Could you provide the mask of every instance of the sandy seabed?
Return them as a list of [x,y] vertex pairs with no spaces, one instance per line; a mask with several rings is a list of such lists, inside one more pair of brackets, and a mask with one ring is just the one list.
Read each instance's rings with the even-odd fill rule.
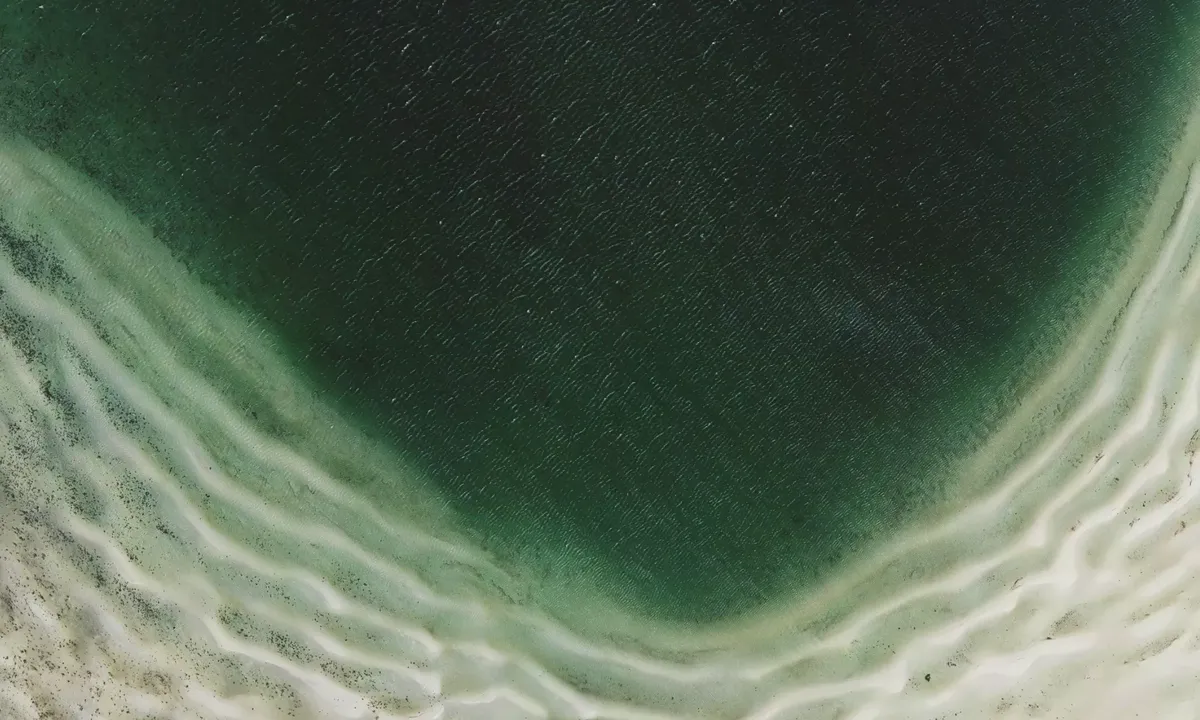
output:
[[[1200,718],[1200,485],[1193,483],[1200,438],[1200,267],[1191,261],[1200,241],[1200,120],[1191,120],[1123,272],[1077,340],[992,442],[956,468],[990,480],[968,506],[918,527],[794,604],[738,626],[686,634],[608,612],[616,631],[607,641],[539,611],[504,570],[438,523],[435,501],[412,489],[413,520],[384,515],[340,484],[322,448],[367,447],[298,385],[264,339],[170,259],[151,234],[82,176],[16,137],[0,138],[0,215],[14,237],[0,261],[0,718],[728,718],[747,719]],[[291,443],[255,420],[230,389],[211,380],[225,372],[243,378],[287,421],[320,433],[321,441]],[[1045,406],[1078,397],[1063,420],[1030,434]],[[361,463],[400,467],[380,453],[355,452]]]

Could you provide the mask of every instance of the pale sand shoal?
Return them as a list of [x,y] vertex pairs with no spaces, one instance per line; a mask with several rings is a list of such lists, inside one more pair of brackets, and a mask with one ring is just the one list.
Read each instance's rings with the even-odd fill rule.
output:
[[[611,612],[607,620],[642,639],[638,646],[598,640],[514,599],[529,594],[482,552],[466,546],[433,500],[412,488],[414,519],[394,522],[344,490],[324,467],[321,444],[287,444],[253,422],[234,399],[212,384],[175,335],[210,341],[300,425],[326,426],[328,445],[355,441],[296,386],[254,332],[167,259],[148,233],[82,178],[15,138],[0,141],[0,216],[42,242],[61,261],[61,272],[23,278],[8,257],[0,259],[0,384],[0,717],[397,718],[993,718],[1200,717],[1200,491],[1192,482],[1200,439],[1200,270],[1190,261],[1200,242],[1200,155],[1193,121],[1123,276],[1074,347],[990,445],[956,471],[999,474],[967,508],[914,530],[812,595],[757,622],[687,636]],[[1063,422],[1035,429],[1039,407],[1082,378],[1088,389]],[[367,448],[363,463],[392,462]]]

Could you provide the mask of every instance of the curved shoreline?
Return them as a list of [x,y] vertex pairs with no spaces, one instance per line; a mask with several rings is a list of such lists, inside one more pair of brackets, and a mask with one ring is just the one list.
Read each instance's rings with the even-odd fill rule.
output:
[[[1191,481],[1200,417],[1200,270],[1191,259],[1200,239],[1200,124],[1193,116],[1127,268],[1068,354],[984,450],[954,469],[994,489],[947,518],[932,518],[795,604],[740,626],[672,632],[589,602],[590,626],[572,627],[538,609],[540,596],[465,542],[448,514],[411,478],[412,519],[389,519],[340,487],[329,467],[396,470],[395,460],[357,441],[296,384],[258,336],[188,278],[143,228],[82,177],[15,137],[0,142],[0,216],[50,257],[38,278],[20,274],[9,251],[0,261],[6,343],[0,344],[4,538],[0,568],[0,706],[13,717],[35,717],[57,704],[102,716],[130,708],[200,717],[724,718],[925,717],[936,712],[1025,716],[1061,711],[1087,718],[1157,697],[1162,715],[1195,707],[1197,632],[1190,620],[1200,603],[1194,547],[1200,496]],[[266,432],[209,377],[229,372],[204,362],[227,362],[278,422]],[[1039,413],[1083,380],[1088,390],[1065,420],[1043,428]]]

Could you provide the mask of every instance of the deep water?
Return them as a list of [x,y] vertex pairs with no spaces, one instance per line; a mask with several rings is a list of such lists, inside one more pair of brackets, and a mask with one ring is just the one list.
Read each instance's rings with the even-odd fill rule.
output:
[[[151,226],[191,270],[276,331],[316,385],[413,462],[486,547],[516,563],[538,561],[587,574],[636,612],[668,620],[713,621],[743,614],[821,576],[861,544],[885,540],[905,519],[954,494],[937,468],[986,433],[1122,259],[1125,223],[1138,216],[1185,104],[1174,95],[1197,9],[1179,2],[839,3],[835,9],[664,2],[632,5],[206,1],[18,4],[0,12],[2,121],[101,181]],[[386,504],[388,488],[365,488]]]

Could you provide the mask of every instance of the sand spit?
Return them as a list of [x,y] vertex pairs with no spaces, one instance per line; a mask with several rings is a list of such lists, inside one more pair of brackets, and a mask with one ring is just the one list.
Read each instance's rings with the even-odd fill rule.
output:
[[[433,500],[399,476],[396,492],[412,493],[413,519],[385,517],[340,487],[332,447],[351,447],[365,469],[399,465],[364,445],[289,378],[262,338],[195,284],[135,221],[78,175],[16,137],[0,139],[0,220],[6,223],[0,277],[0,718],[616,718],[673,719],[1194,718],[1200,713],[1200,486],[1193,482],[1200,443],[1200,268],[1192,260],[1200,239],[1200,155],[1193,121],[1121,288],[1046,385],[1082,378],[1070,364],[1101,350],[1080,404],[1016,458],[984,454],[962,465],[981,471],[987,461],[1006,471],[963,512],[898,539],[890,553],[868,559],[817,595],[759,623],[687,635],[638,626],[640,645],[600,641],[539,611],[508,573],[465,544]],[[236,394],[250,387],[278,416],[315,434],[303,442],[250,415]],[[615,638],[639,624],[613,616]],[[1030,396],[1029,413],[1054,392]]]

